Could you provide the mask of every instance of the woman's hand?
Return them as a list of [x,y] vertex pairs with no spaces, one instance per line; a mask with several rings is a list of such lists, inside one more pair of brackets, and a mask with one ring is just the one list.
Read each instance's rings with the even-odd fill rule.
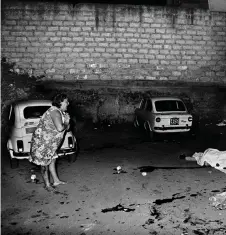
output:
[[65,120],[64,122],[67,126],[69,124],[70,120],[70,115],[67,113],[66,112],[64,116]]
[[59,132],[61,132],[65,130],[69,129],[70,125],[69,126],[70,118],[69,114],[65,113],[63,114],[64,116],[64,122],[63,122],[61,113],[57,110],[54,110],[50,112],[50,114],[52,118],[54,124],[56,128]]

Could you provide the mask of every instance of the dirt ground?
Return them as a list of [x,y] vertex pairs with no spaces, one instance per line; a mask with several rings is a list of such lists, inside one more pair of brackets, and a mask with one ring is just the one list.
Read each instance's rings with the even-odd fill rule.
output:
[[[11,170],[7,157],[2,155],[1,200],[1,226],[2,234],[75,234],[82,235],[101,234],[130,235],[134,234],[143,235],[149,234],[172,235],[198,234],[219,235],[226,234],[226,210],[217,210],[208,199],[212,196],[226,190],[226,175],[210,167],[201,167],[195,162],[189,162],[179,158],[180,154],[190,155],[195,152],[202,151],[210,147],[225,150],[226,131],[224,127],[217,127],[213,124],[205,124],[196,139],[191,139],[178,137],[172,138],[167,137],[161,138],[152,143],[147,141],[140,131],[135,131],[132,126],[90,126],[77,133],[80,146],[80,152],[76,162],[70,164],[66,158],[59,158],[57,167],[60,178],[69,182],[65,185],[58,186],[58,194],[52,194],[44,190],[39,168],[25,160],[20,160],[19,168]],[[35,172],[39,181],[37,184],[31,182],[31,169]],[[116,170],[116,166],[122,166],[122,171],[118,174]],[[142,171],[148,172],[146,176],[142,176]]]

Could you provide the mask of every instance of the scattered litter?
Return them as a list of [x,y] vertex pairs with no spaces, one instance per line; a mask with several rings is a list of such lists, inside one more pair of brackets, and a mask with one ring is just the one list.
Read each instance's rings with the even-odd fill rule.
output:
[[117,172],[112,173],[114,174],[127,173],[126,171],[122,170],[121,166],[116,167],[118,168],[115,168],[113,169]]
[[108,212],[121,211],[128,212],[135,211],[135,209],[130,208],[126,208],[120,204],[117,205],[117,206],[110,208],[103,209],[100,211],[104,213]]
[[36,176],[37,175],[33,174],[31,176],[31,181],[34,183],[38,182],[37,181]]
[[97,223],[90,223],[88,224],[81,224],[81,226],[80,226],[84,231],[88,231],[92,229],[96,224]]
[[148,174],[146,172],[142,172],[142,175],[145,176]]
[[212,203],[212,205],[218,209],[222,210],[225,209],[226,209],[226,192],[222,192],[224,193],[216,194],[216,195],[209,198],[209,199]]
[[116,168],[118,172],[119,171],[122,169],[121,166],[119,166]]
[[215,125],[220,126],[226,126],[226,120],[223,120],[223,121]]

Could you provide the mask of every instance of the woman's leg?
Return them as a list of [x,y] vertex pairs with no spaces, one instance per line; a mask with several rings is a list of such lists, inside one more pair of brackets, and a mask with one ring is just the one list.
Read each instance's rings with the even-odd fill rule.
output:
[[46,188],[47,187],[50,187],[49,175],[48,166],[41,166],[41,174],[45,183]]
[[53,159],[50,164],[49,167],[50,172],[52,176],[54,183],[53,181],[53,186],[56,186],[60,184],[64,184],[67,182],[60,181],[57,175],[56,171],[56,167],[55,164],[56,166],[55,162],[56,164],[56,159]]

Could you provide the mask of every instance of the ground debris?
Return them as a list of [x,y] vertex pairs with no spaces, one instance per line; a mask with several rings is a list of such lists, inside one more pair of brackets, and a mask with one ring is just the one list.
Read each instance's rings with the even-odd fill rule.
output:
[[153,202],[154,203],[157,205],[161,205],[162,204],[171,202],[177,199],[181,199],[186,197],[185,196],[181,196],[179,197],[175,197],[164,199],[158,199]]
[[110,208],[103,209],[100,211],[104,213],[108,212],[121,211],[128,212],[135,211],[135,209],[130,208],[126,208],[120,204],[117,205],[117,206]]
[[216,195],[209,198],[209,199],[212,203],[212,205],[216,208],[220,210],[226,209],[226,192],[222,192],[224,193],[216,194]]

